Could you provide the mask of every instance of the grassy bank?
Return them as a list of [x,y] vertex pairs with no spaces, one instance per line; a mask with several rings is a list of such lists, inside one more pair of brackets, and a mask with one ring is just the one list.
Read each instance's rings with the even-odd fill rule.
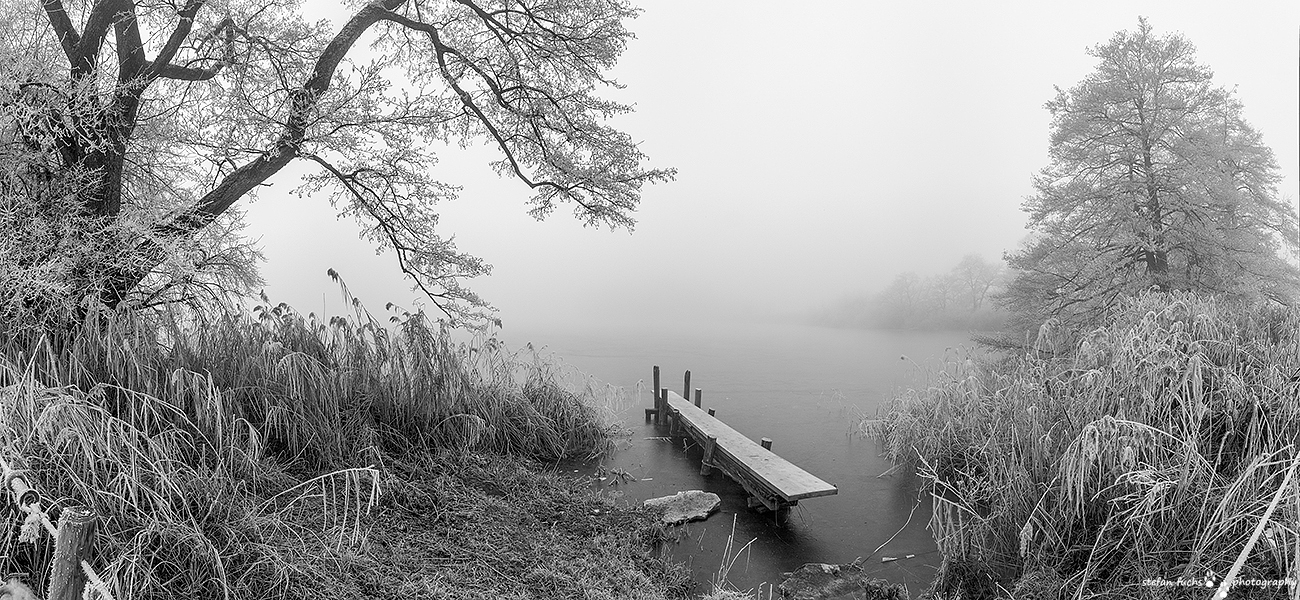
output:
[[[953,358],[926,389],[912,390],[893,400],[877,419],[863,423],[868,432],[879,436],[890,459],[916,467],[936,496],[931,526],[944,558],[935,589],[943,598],[1027,597],[1142,598],[1209,597],[1205,587],[1164,587],[1143,583],[1151,579],[1221,582],[1231,570],[1242,579],[1276,580],[1300,575],[1300,476],[1283,485],[1300,445],[1300,313],[1273,308],[1234,306],[1195,296],[1151,294],[1128,302],[1105,327],[1075,335],[1044,328],[1033,351],[1013,358]],[[1235,587],[1229,598],[1290,598],[1287,588]]]
[[[0,453],[40,489],[52,514],[73,503],[87,506],[101,517],[93,563],[116,598],[398,598],[412,594],[451,598],[659,598],[681,596],[684,577],[650,554],[657,531],[650,516],[583,491],[583,484],[539,473],[541,462],[593,456],[610,446],[613,429],[590,387],[562,385],[558,367],[533,355],[510,353],[492,338],[461,344],[421,315],[399,313],[386,328],[364,312],[323,322],[281,306],[264,305],[245,315],[223,315],[204,320],[167,313],[92,316],[77,330],[49,336],[17,331],[0,336]],[[1,566],[7,572],[29,573],[30,584],[43,594],[50,552],[49,536],[11,511],[5,519]]]
[[[293,574],[292,585],[300,590],[309,588],[316,597],[336,599],[371,598],[397,599],[416,598],[479,599],[540,598],[604,600],[685,597],[691,584],[684,570],[648,550],[668,540],[661,525],[643,511],[618,507],[613,500],[592,491],[587,481],[542,472],[542,465],[493,455],[425,454],[392,462],[385,484],[386,493],[363,530],[360,543],[339,545],[336,536],[311,536],[300,547],[314,569]],[[293,517],[302,529],[319,528],[319,517],[308,507],[301,507]]]

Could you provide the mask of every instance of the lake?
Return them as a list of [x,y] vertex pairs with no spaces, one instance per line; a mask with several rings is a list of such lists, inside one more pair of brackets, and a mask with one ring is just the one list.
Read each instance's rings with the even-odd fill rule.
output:
[[[894,582],[905,583],[914,594],[930,581],[937,565],[936,547],[926,527],[930,515],[928,499],[918,497],[916,480],[905,473],[878,477],[893,466],[879,455],[879,444],[858,434],[859,416],[871,413],[895,391],[922,384],[934,373],[944,355],[970,345],[968,334],[955,332],[887,332],[782,324],[710,324],[702,325],[623,326],[615,328],[542,331],[503,331],[498,335],[513,349],[529,341],[574,368],[625,391],[618,414],[630,431],[617,452],[597,465],[560,467],[587,473],[615,468],[625,470],[639,481],[609,485],[613,478],[595,484],[632,503],[693,488],[714,492],[724,500],[720,511],[706,520],[683,526],[671,555],[689,565],[694,579],[704,585],[719,571],[734,520],[734,549],[754,540],[742,554],[732,554],[728,579],[736,589],[762,591],[805,562],[847,563],[864,556],[868,570]],[[774,452],[839,488],[838,495],[802,500],[783,525],[746,507],[745,490],[722,473],[700,476],[700,448],[662,439],[668,430],[644,423],[644,408],[652,406],[652,366],[661,366],[663,386],[681,393],[685,369],[692,372],[691,387],[704,389],[702,406],[716,408],[718,418],[751,439],[772,438]],[[899,557],[897,561],[881,563],[881,556]]]

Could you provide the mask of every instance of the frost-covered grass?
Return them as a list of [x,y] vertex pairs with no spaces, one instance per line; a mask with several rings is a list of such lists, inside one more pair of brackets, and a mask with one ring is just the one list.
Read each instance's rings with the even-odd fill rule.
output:
[[[1065,343],[1047,326],[1034,350],[1015,358],[954,357],[927,388],[910,391],[891,401],[878,419],[864,422],[864,430],[879,437],[889,458],[912,465],[928,480],[937,500],[930,525],[945,559],[935,586],[946,597],[981,598],[1030,593],[1031,588],[1058,588],[1073,597],[1165,598],[1193,593],[1193,589],[1142,585],[1146,579],[1213,579],[1216,586],[1235,564],[1242,579],[1280,579],[1300,576],[1300,476],[1282,484],[1300,446],[1300,312],[1269,307],[1239,307],[1196,296],[1149,294],[1129,302],[1104,326]],[[1231,597],[1285,597],[1286,588],[1241,588]]]
[[[421,464],[421,456],[491,455],[513,466],[600,454],[611,445],[612,426],[592,384],[574,383],[560,367],[531,353],[512,353],[491,337],[462,344],[419,314],[398,313],[385,328],[360,309],[356,317],[321,321],[283,306],[261,305],[250,314],[183,319],[170,314],[92,315],[78,330],[54,334],[11,333],[0,337],[0,451],[45,494],[48,508],[82,503],[101,517],[94,563],[118,598],[331,598],[312,581],[355,585],[356,572],[331,572],[315,548],[360,561],[384,555],[375,540],[404,540],[410,535],[389,528],[403,503],[393,500],[392,490],[425,486],[427,473],[394,474],[394,463]],[[652,519],[612,506],[616,520],[591,526],[605,533],[598,551],[575,551],[596,568],[625,574],[664,568],[648,561],[644,536],[616,533]],[[14,540],[19,518],[4,520],[0,564],[6,572],[27,572],[38,591],[44,589],[50,544],[45,534],[33,544]],[[542,537],[553,526],[517,519],[492,521],[501,539],[528,537],[577,548],[589,543],[576,537]],[[483,495],[421,499],[432,516],[484,511]],[[547,480],[527,487],[539,506],[575,498],[571,484]],[[662,598],[674,580],[661,578],[644,590],[608,592],[607,598]],[[461,489],[496,471],[476,469],[446,490]],[[452,474],[466,459],[443,458],[426,464]],[[457,555],[456,560],[487,570],[498,559]],[[387,562],[370,560],[387,582],[399,579]],[[524,593],[526,581],[507,579],[502,589]],[[345,597],[385,596],[376,589]]]

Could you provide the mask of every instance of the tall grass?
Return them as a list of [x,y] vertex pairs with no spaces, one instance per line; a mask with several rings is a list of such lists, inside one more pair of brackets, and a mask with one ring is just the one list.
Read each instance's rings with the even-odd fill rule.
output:
[[[1237,564],[1239,579],[1300,578],[1300,484],[1281,484],[1300,447],[1300,312],[1271,307],[1239,306],[1186,294],[1151,294],[1129,301],[1102,327],[1068,339],[1046,326],[1032,352],[1014,358],[953,357],[931,386],[902,394],[887,405],[880,419],[864,422],[865,431],[879,436],[890,459],[916,467],[936,495],[931,527],[944,558],[935,589],[946,597],[980,598],[1041,590],[1067,597],[1162,598],[1206,590],[1143,585],[1148,579],[1220,580]],[[1290,597],[1284,588],[1240,588],[1251,597]],[[1264,539],[1242,555],[1257,529]]]
[[[77,330],[38,335],[29,331],[0,331],[0,450],[35,482],[55,508],[74,502],[88,506],[102,518],[95,563],[118,598],[177,598],[302,597],[291,584],[303,567],[286,540],[312,534],[284,517],[309,505],[319,508],[322,528],[340,544],[358,541],[361,514],[375,504],[384,476],[385,455],[421,448],[488,451],[548,460],[597,454],[609,447],[611,428],[590,391],[562,385],[560,367],[531,353],[512,353],[491,336],[461,343],[422,314],[399,312],[382,324],[358,306],[355,316],[322,321],[264,299],[248,314],[224,314],[206,320],[172,313],[124,314],[94,313]],[[41,589],[48,558],[48,539],[33,545],[16,541],[19,519],[7,518],[0,531],[0,565],[8,572],[27,571]]]

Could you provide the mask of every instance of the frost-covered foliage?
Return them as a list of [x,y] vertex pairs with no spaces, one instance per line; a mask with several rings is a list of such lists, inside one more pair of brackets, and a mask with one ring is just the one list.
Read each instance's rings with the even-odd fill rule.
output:
[[[238,239],[238,205],[293,160],[312,166],[299,191],[333,203],[341,215],[357,219],[367,240],[394,252],[401,268],[454,322],[487,317],[491,309],[462,282],[489,271],[488,264],[459,250],[438,224],[437,203],[455,195],[456,187],[432,177],[437,148],[487,142],[502,153],[492,166],[531,189],[530,212],[540,218],[567,202],[585,224],[631,227],[642,184],[670,179],[673,171],[643,168],[644,157],[630,137],[604,122],[631,107],[598,98],[596,88],[619,85],[606,75],[633,36],[624,26],[638,11],[620,0],[545,1],[486,5],[444,0],[388,0],[354,5],[343,24],[307,23],[293,0],[190,0],[178,4],[130,0],[21,0],[0,4],[0,156],[6,163],[7,225],[34,229],[3,267],[31,277],[4,300],[28,310],[42,310],[27,294],[64,296],[58,305],[79,305],[83,300],[133,308],[246,288],[257,256]],[[42,257],[51,227],[69,252]],[[60,216],[47,223],[28,217],[52,201]]]
[[[1300,479],[1284,483],[1300,446],[1300,311],[1267,305],[1247,305],[1185,293],[1150,293],[1121,301],[1105,325],[1089,331],[1080,339],[1064,342],[1044,328],[1036,349],[1014,358],[953,357],[929,387],[910,391],[895,399],[866,429],[882,438],[888,457],[916,466],[936,498],[931,526],[945,560],[938,582],[943,591],[966,598],[991,597],[998,582],[1008,590],[1021,574],[1047,571],[1064,577],[1063,589],[1089,597],[1157,597],[1161,589],[1142,584],[1145,579],[1202,579],[1208,571],[1218,584],[1235,563],[1245,579],[1281,579],[1298,573]],[[1071,352],[1061,352],[1060,343],[1074,344]]]
[[1051,114],[1050,164],[1034,178],[1035,193],[1024,204],[1033,234],[1021,248],[1006,257],[1015,274],[1002,298],[1019,319],[1018,334],[1052,317],[1071,327],[1093,324],[1120,299],[1149,289],[1197,291],[1241,299],[1294,303],[1300,276],[1286,256],[1297,249],[1296,213],[1278,194],[1279,166],[1260,134],[1246,121],[1241,103],[1231,91],[1213,84],[1211,69],[1196,62],[1194,45],[1179,34],[1157,35],[1144,19],[1136,31],[1123,31],[1088,52],[1098,62],[1095,70],[1075,86],[1059,92],[1046,106]]

